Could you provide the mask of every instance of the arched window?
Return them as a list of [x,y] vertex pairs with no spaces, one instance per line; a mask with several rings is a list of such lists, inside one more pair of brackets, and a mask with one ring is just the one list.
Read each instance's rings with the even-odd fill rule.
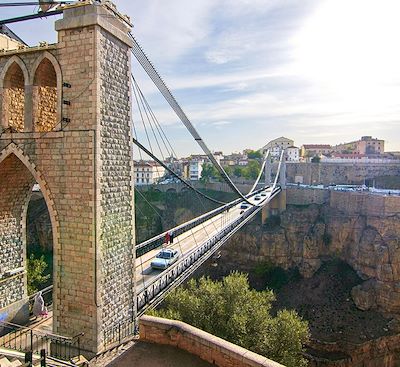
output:
[[4,127],[10,129],[11,131],[22,132],[24,129],[24,116],[25,94],[25,83],[23,71],[19,65],[15,62],[13,62],[8,69],[4,77],[3,84],[3,111]]
[[33,129],[40,132],[53,130],[58,123],[57,118],[57,110],[58,106],[57,95],[57,75],[52,63],[45,57],[40,63],[35,72],[33,84],[33,106],[34,110],[33,117]]

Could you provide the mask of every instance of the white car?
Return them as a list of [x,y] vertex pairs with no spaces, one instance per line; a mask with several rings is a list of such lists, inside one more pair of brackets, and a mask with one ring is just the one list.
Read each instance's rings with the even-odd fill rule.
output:
[[151,263],[151,267],[154,269],[159,269],[163,270],[169,267],[169,266],[177,261],[180,255],[178,251],[173,249],[162,249],[156,256]]

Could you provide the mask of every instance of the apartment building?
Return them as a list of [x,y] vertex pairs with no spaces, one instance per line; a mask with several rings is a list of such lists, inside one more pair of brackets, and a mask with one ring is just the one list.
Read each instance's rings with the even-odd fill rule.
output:
[[146,161],[143,160],[139,161],[134,161],[134,171],[135,185],[149,185],[157,183],[165,174],[165,168],[160,165],[154,161]]

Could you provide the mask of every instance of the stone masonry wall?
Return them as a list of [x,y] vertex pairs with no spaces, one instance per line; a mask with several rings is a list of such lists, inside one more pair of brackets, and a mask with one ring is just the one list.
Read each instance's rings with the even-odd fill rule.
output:
[[[51,88],[55,88],[54,73],[46,71],[40,83],[41,67],[56,71],[57,86],[69,83],[56,93],[72,103],[64,106],[57,114],[70,120],[62,122],[60,131],[50,131],[45,134],[33,131],[30,126],[25,126],[25,132],[10,134],[6,132],[0,136],[0,163],[13,153],[30,174],[30,181],[39,183],[48,208],[52,224],[54,250],[53,333],[70,336],[85,332],[80,344],[84,349],[97,353],[103,348],[102,334],[106,327],[115,325],[135,312],[133,281],[134,257],[134,241],[133,196],[130,135],[130,71],[128,27],[103,6],[86,5],[63,11],[63,18],[55,22],[59,43],[45,47],[11,51],[0,54],[0,75],[12,57],[23,67],[29,83],[24,89],[28,95],[25,104],[25,123],[33,123],[29,119],[35,117],[35,106],[26,102],[34,100],[35,87],[41,87],[43,103],[46,98],[50,101],[50,111],[46,111],[46,125],[53,113],[55,94]],[[19,201],[31,192],[25,187],[14,169],[6,176],[4,166],[0,165],[0,178],[7,177],[4,187],[17,187],[21,190],[14,197]],[[4,244],[1,250],[10,247],[8,236],[16,230],[0,222],[0,244]],[[5,212],[10,196],[0,195],[0,218]],[[3,88],[0,93],[1,118],[6,107]],[[4,289],[6,295],[12,294],[9,289]],[[43,107],[36,97],[39,110]],[[3,119],[0,125],[8,126]],[[26,285],[19,290],[26,292]]]
[[0,202],[0,269],[0,285],[8,288],[9,292],[4,296],[0,298],[0,308],[8,306],[26,296],[26,287],[24,286],[26,274],[22,272],[15,276],[7,278],[5,272],[25,266],[25,231],[24,215],[30,195],[30,190],[33,185],[34,181],[31,174],[21,162],[15,156],[11,155],[0,163],[0,196],[2,199]]
[[329,202],[330,198],[330,191],[321,189],[313,189],[298,187],[287,187],[286,191],[287,197],[287,204],[297,205],[314,204],[312,203],[319,204],[323,204]]
[[221,367],[284,367],[282,365],[241,347],[189,325],[179,321],[172,320],[149,316],[142,316],[140,320],[140,339],[149,342],[174,346],[196,355],[214,365]]
[[400,214],[400,196],[371,195],[366,192],[358,193],[350,193],[335,191],[331,191],[330,196],[330,205],[331,207],[345,212],[349,214],[356,214],[363,215],[367,214],[371,216],[381,216],[385,217]]
[[53,65],[45,58],[40,64],[35,72],[34,81],[35,86],[33,95],[34,103],[34,131],[52,131],[57,124],[57,78]]
[[[0,142],[0,149],[3,153],[14,152],[24,159],[18,165],[24,167],[23,171],[32,182],[37,181],[40,185],[51,217],[54,236],[54,286],[53,295],[54,307],[53,316],[55,333],[72,336],[84,331],[87,339],[96,341],[96,330],[97,314],[94,302],[94,256],[93,229],[94,217],[93,213],[94,143],[94,133],[89,131],[76,131],[72,132],[51,132],[36,139],[25,138],[25,134],[13,134],[13,143],[4,134]],[[0,164],[0,186],[2,190],[14,188],[12,195],[0,195],[0,215],[2,215],[10,197],[20,201],[30,194],[30,187],[24,186],[15,167],[6,172],[4,164]],[[13,228],[9,228],[0,224],[0,244],[3,240],[2,252],[11,245],[8,238],[18,232]],[[85,348],[93,347],[87,341]],[[26,285],[20,289],[26,293]],[[21,190],[15,193],[15,187]]]
[[4,97],[7,107],[3,113],[3,118],[6,118],[10,127],[17,131],[23,131],[24,127],[24,105],[25,95],[24,88],[25,84],[23,75],[22,71],[18,65],[14,63],[10,68],[5,78],[4,85],[5,88]]
[[386,163],[377,164],[363,163],[318,163],[286,163],[287,181],[291,183],[296,183],[296,176],[303,176],[303,184],[322,184],[326,185],[333,184],[364,184],[364,180],[382,176],[395,176],[400,175],[400,164]]
[[102,31],[99,45],[101,73],[100,77],[101,135],[101,218],[102,270],[104,275],[102,281],[102,290],[103,314],[102,318],[103,330],[107,330],[121,322],[132,319],[135,310],[134,299],[134,246],[135,241],[133,237],[133,199],[131,147],[130,122],[131,115],[130,82],[130,62],[128,46],[112,36],[108,32]]
[[38,101],[37,106],[38,110],[34,124],[34,130],[39,132],[48,131],[52,131],[57,124],[57,88],[49,86],[41,86],[37,88],[38,97]]

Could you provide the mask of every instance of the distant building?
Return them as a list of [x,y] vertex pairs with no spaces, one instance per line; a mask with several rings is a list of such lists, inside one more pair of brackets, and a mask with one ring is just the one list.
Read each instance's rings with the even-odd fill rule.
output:
[[13,32],[5,25],[0,25],[0,50],[4,49],[5,50],[10,50],[17,49],[21,47],[26,46],[26,43],[23,41]]
[[372,155],[353,153],[346,154],[344,153],[332,153],[330,157],[326,157],[322,156],[321,158],[321,162],[328,163],[390,163],[399,162],[399,160],[389,154],[378,154]]
[[134,161],[134,171],[135,185],[149,185],[157,183],[165,174],[165,168],[160,165],[154,161],[146,161],[143,160],[139,161]]
[[193,160],[189,162],[189,176],[188,178],[193,181],[196,181],[200,179],[201,178],[203,163],[204,165],[204,160]]
[[384,154],[384,140],[378,139],[371,136],[364,136],[359,140],[350,142],[337,145],[334,147],[334,151],[338,153],[347,154],[354,154],[369,155]]
[[299,162],[300,156],[300,150],[298,147],[292,146],[290,146],[285,149],[286,161],[291,162]]
[[301,157],[311,157],[330,154],[332,151],[332,146],[328,144],[304,144],[303,146],[302,144],[300,155],[301,153]]
[[259,150],[264,154],[265,154],[267,150],[270,150],[270,153],[273,158],[279,159],[281,152],[291,146],[294,146],[294,141],[290,139],[283,137],[279,137],[279,138],[272,140],[269,142],[263,147]]
[[248,164],[243,162],[247,162],[248,158],[247,154],[236,153],[232,153],[232,154],[224,156],[222,160],[221,158],[221,165],[224,166],[246,165]]
[[214,152],[213,155],[215,159],[216,159],[219,164],[221,164],[221,162],[224,158],[223,153],[222,151],[216,151],[218,152]]

